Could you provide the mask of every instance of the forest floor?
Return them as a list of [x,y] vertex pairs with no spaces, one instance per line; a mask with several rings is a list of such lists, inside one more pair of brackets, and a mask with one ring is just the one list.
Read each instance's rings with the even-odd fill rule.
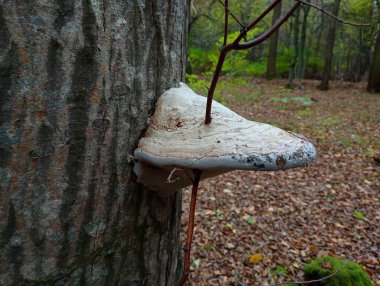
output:
[[[315,144],[319,152],[317,162],[309,167],[277,172],[258,172],[236,171],[201,182],[197,204],[195,231],[192,250],[192,261],[189,285],[256,285],[263,286],[285,281],[303,281],[303,267],[314,257],[330,255],[360,263],[369,274],[376,286],[380,284],[380,96],[365,93],[365,85],[342,82],[332,82],[329,90],[325,92],[316,90],[317,81],[301,81],[293,91],[284,87],[286,82],[281,80],[274,81],[224,78],[217,99],[245,118],[274,125],[306,136]],[[183,191],[182,239],[184,239],[187,226],[190,189]],[[193,83],[192,87],[200,93],[205,88],[202,81]]]

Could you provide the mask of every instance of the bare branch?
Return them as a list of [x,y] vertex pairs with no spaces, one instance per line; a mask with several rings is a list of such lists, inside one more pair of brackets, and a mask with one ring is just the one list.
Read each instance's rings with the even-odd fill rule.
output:
[[225,15],[224,36],[223,46],[226,46],[227,45],[228,33],[228,12],[229,14],[228,9],[228,0],[225,0]]
[[[239,43],[246,35],[247,31],[252,28],[266,16],[276,5],[283,0],[274,0],[272,4],[260,15],[250,24],[246,27],[237,19],[221,0],[218,0],[225,8],[232,17],[243,27],[238,37],[234,41],[233,43],[223,46],[219,56],[217,64],[211,84],[211,85],[208,91],[205,119],[205,124],[210,124],[212,119],[211,116],[211,111],[213,95],[221,72],[225,57],[229,51],[236,49]],[[299,5],[301,3],[296,3]]]
[[187,280],[190,273],[190,259],[192,239],[194,230],[195,211],[198,188],[202,172],[199,170],[193,170],[194,176],[192,191],[191,196],[188,225],[186,241],[184,251],[184,268],[182,276],[177,285],[178,286],[183,286]]
[[220,53],[218,60],[212,80],[210,88],[208,90],[207,102],[206,104],[205,123],[206,125],[211,123],[212,120],[211,115],[211,110],[213,97],[216,86],[220,75],[225,58],[227,54],[229,45],[228,45],[224,47],[223,47]]
[[190,17],[189,29],[191,29],[191,27],[199,18],[204,17],[211,21],[213,21],[209,15],[209,13],[216,2],[218,0],[212,0],[208,5],[206,9],[201,9],[207,11],[207,13],[198,13],[194,3],[194,0],[192,0],[191,3],[191,7],[193,11],[194,14],[195,15]]
[[217,0],[225,7],[225,14],[229,13],[240,25],[242,29],[240,33],[233,43],[227,45],[227,26],[228,17],[225,16],[224,45],[220,53],[215,71],[208,94],[207,99],[205,119],[205,124],[211,123],[211,108],[213,96],[222,68],[227,53],[233,50],[244,50],[255,46],[261,43],[267,39],[286,22],[293,13],[301,4],[308,5],[335,19],[337,21],[341,23],[356,26],[369,26],[372,24],[359,24],[346,21],[339,18],[319,7],[304,0],[295,0],[294,4],[276,23],[260,36],[248,42],[240,43],[241,40],[246,37],[247,32],[259,23],[275,6],[279,4],[282,0],[275,0],[255,19],[247,26],[244,26],[230,10],[228,7],[228,0],[224,4],[222,0]]
[[243,29],[245,26],[230,10],[228,7],[228,3],[227,5],[220,0],[218,0],[220,4],[224,7],[227,12],[228,10],[228,12],[235,20]]
[[296,284],[300,285],[305,284],[309,284],[324,281],[334,276],[344,269],[348,264],[350,262],[347,260],[341,267],[331,274],[327,276],[320,279],[305,281],[283,282],[277,283],[272,285],[272,286],[276,286],[288,284]]
[[300,2],[296,2],[276,23],[267,31],[263,34],[257,38],[245,43],[235,45],[237,46],[232,48],[235,50],[241,50],[248,49],[257,45],[261,43],[271,36],[274,32],[280,28],[280,26],[284,24],[293,13],[300,5],[301,4]]
[[244,27],[239,36],[234,40],[233,45],[237,45],[241,40],[241,39],[245,37],[246,33],[258,24],[272,9],[279,4],[282,0],[276,0],[272,2],[263,12],[246,27]]
[[336,16],[335,16],[329,12],[320,7],[313,4],[305,1],[303,0],[295,0],[305,5],[307,5],[318,10],[332,18],[337,21],[343,24],[355,26],[371,26],[371,24],[367,23],[354,23],[346,21]]

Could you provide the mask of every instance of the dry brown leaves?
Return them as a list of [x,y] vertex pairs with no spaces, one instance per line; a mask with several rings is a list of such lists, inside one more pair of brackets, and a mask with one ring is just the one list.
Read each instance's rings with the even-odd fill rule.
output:
[[[196,226],[192,252],[192,269],[189,285],[270,285],[275,282],[298,280],[303,280],[303,267],[311,259],[317,256],[330,255],[359,262],[370,275],[376,286],[380,283],[380,165],[365,152],[370,149],[371,154],[379,154],[379,149],[371,143],[379,136],[380,124],[380,97],[365,94],[363,85],[334,83],[332,89],[325,93],[314,90],[317,82],[304,82],[302,88],[294,91],[283,91],[284,81],[269,84],[254,82],[264,94],[261,100],[249,108],[243,103],[231,107],[244,116],[264,122],[281,122],[280,127],[286,127],[287,122],[297,120],[297,131],[314,140],[319,151],[318,161],[313,166],[281,172],[249,172],[237,171],[201,182],[197,205]],[[300,117],[294,109],[279,109],[277,104],[270,99],[282,93],[287,97],[291,93],[301,97],[304,93],[313,98],[312,114]],[[187,188],[183,193],[183,205],[182,232],[183,238],[186,230],[190,192]],[[319,126],[318,122],[329,116],[333,116],[339,119],[339,123]],[[349,146],[345,146],[343,139],[354,134],[363,138],[365,144],[349,140]],[[366,217],[363,221],[352,214],[358,211]]]

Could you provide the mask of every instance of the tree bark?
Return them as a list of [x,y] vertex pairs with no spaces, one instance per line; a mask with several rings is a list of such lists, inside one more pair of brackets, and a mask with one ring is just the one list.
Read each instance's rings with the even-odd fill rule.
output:
[[[333,51],[335,40],[336,24],[337,26],[336,20],[332,19],[328,19],[329,24],[328,33],[326,41],[326,43],[325,60],[321,83],[318,85],[318,89],[323,90],[327,90],[329,86],[329,81],[331,76],[332,64],[333,55]],[[339,8],[341,0],[335,0],[331,13],[335,16],[337,16],[339,11]]]
[[370,71],[367,88],[368,92],[375,93],[379,93],[380,91],[380,31],[379,29],[378,33],[374,51],[372,62],[371,66]]
[[[269,39],[269,49],[268,53],[267,68],[266,77],[269,81],[270,80],[276,77],[277,73],[276,66],[277,53],[279,34],[279,28],[277,31],[273,33]],[[274,9],[272,20],[272,25],[274,25],[280,17],[281,15],[281,10],[282,2],[280,2]]]
[[133,163],[130,157],[146,127],[148,119],[160,94],[184,79],[187,39],[188,3],[183,0],[134,1],[46,0],[42,1],[0,1],[0,236],[0,285],[87,285],[174,285],[180,273],[178,265],[181,248],[179,241],[180,207],[181,194],[164,199],[136,184],[132,173]]

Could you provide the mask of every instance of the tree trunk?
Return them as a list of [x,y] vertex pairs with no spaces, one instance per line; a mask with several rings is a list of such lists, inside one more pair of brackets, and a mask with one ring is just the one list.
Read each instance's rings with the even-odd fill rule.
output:
[[374,51],[372,62],[369,75],[368,84],[367,88],[368,92],[376,93],[380,93],[380,31],[379,29],[378,33]]
[[[277,52],[279,35],[279,29],[273,33],[269,39],[269,47],[267,65],[267,70],[266,77],[269,81],[270,80],[276,77],[277,74],[276,65]],[[272,20],[272,25],[274,25],[280,17],[281,15],[281,1],[274,9]]]
[[136,184],[132,173],[133,163],[130,157],[146,127],[148,118],[153,112],[155,102],[161,93],[184,79],[187,39],[188,3],[180,0],[98,1],[51,0],[47,1],[0,1],[0,203],[0,285],[38,285],[42,284],[69,285],[174,285],[179,275],[178,259],[181,251],[179,240],[180,208],[180,193],[164,200]]
[[[335,39],[336,24],[336,20],[332,19],[328,19],[329,24],[326,47],[325,56],[325,61],[324,66],[321,83],[318,87],[318,89],[323,90],[327,90],[329,85],[329,81],[331,76],[332,64],[333,55],[333,51]],[[331,13],[335,16],[337,16],[339,11],[340,1],[342,0],[335,0],[332,11]]]
[[306,57],[307,57],[306,53],[308,48],[306,47],[307,27],[307,18],[310,10],[310,6],[305,5],[304,7],[303,5],[303,13],[302,24],[300,40],[299,55],[299,63],[297,71],[297,77],[301,79],[302,78],[304,78],[307,65],[307,61]]
[[293,33],[293,37],[294,52],[292,57],[288,79],[287,87],[289,88],[293,88],[294,86],[293,81],[296,75],[296,71],[297,61],[299,53],[299,27],[300,9],[297,9],[294,14]]

